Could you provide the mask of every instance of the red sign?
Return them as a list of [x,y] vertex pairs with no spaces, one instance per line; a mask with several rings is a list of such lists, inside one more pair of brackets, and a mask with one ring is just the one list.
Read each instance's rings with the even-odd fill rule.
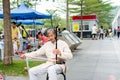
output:
[[80,19],[85,20],[97,20],[97,16],[95,15],[87,15],[83,16],[82,17],[80,16],[72,16],[72,20],[82,20]]

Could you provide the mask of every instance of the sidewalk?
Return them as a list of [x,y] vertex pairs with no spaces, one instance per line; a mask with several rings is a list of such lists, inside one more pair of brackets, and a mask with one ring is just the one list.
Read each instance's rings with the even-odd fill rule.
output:
[[[107,39],[109,40],[84,40],[82,44],[82,45],[79,46],[78,49],[73,52],[74,58],[75,59],[70,60],[67,64],[67,69],[68,67],[67,74],[67,80],[120,80],[120,40],[111,40]],[[28,76],[27,78],[21,77],[7,77],[7,80],[28,80]],[[45,80],[45,78],[41,79],[39,80]]]
[[84,40],[82,45],[79,48],[79,50],[76,50],[74,53],[74,59],[70,62],[68,63],[69,67],[69,69],[67,73],[67,79],[70,80],[120,80],[120,40],[111,40],[107,39],[109,40],[86,40],[86,41]]
[[28,80],[28,77],[17,77],[10,76],[6,77],[6,80]]

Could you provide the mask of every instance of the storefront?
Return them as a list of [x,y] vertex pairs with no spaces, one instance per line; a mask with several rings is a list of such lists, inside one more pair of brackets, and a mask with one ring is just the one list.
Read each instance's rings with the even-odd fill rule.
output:
[[[98,26],[98,20],[96,15],[84,15],[86,16],[82,16],[83,28],[82,32],[83,30],[83,36],[84,38],[88,38],[91,37],[91,31],[94,24],[96,24],[97,28]],[[81,17],[79,16],[72,16],[72,30],[75,34],[76,32],[79,37],[80,37],[81,27]]]

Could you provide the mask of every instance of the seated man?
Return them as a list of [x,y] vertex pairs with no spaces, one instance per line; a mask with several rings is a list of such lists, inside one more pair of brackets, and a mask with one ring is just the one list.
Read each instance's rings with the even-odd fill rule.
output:
[[[60,61],[60,60],[64,60],[65,61],[69,59],[72,59],[73,56],[70,49],[69,48],[69,47],[66,42],[65,42],[61,40],[57,40],[57,49],[55,49],[56,43],[56,38],[55,40],[56,36],[56,31],[53,29],[48,29],[46,34],[47,34],[49,41],[46,43],[39,49],[37,51],[26,54],[21,55],[21,59],[22,58],[24,59],[28,57],[29,59],[29,57],[33,58],[37,56],[44,55],[46,55],[48,60],[47,59],[46,63],[44,63],[38,66],[31,68],[29,71],[30,80],[39,80],[38,77],[40,75],[44,75],[42,74],[48,73],[49,80],[57,80],[57,74],[63,72],[65,69],[65,64],[61,62]],[[60,63],[55,62],[56,54],[58,58],[58,62]]]

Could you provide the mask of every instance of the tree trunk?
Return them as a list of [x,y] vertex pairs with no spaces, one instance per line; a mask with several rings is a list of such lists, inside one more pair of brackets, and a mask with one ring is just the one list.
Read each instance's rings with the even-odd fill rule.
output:
[[68,4],[68,0],[66,0],[66,28],[68,31],[68,27],[69,21],[68,22],[69,17],[69,13]]
[[11,58],[13,51],[12,41],[11,30],[11,26],[10,13],[10,1],[8,0],[2,0],[3,4],[3,8],[4,20],[4,62],[3,60],[4,64],[11,64],[12,62],[12,56]]
[[83,8],[83,0],[81,0],[81,39],[83,39],[83,19],[82,21],[83,12],[82,14]]

